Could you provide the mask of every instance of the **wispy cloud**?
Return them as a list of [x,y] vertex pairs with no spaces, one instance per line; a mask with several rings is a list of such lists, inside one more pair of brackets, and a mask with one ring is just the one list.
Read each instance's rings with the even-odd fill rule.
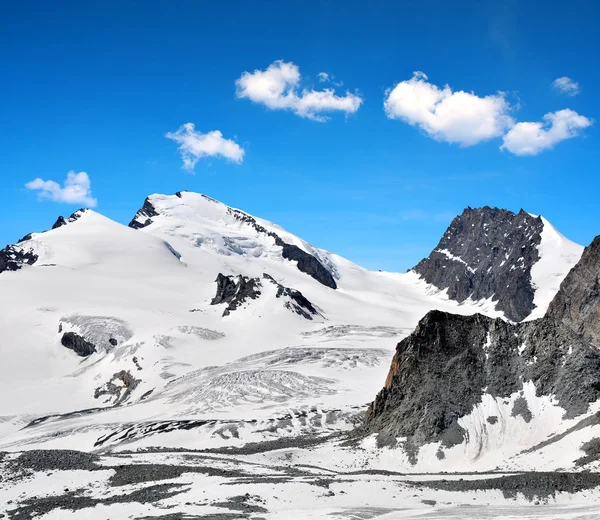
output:
[[519,122],[503,138],[503,144],[500,148],[519,156],[533,156],[552,148],[559,142],[578,136],[581,130],[593,125],[593,120],[587,118],[570,109],[566,109],[544,115],[543,122]]
[[503,93],[481,97],[472,92],[454,91],[447,85],[441,88],[429,82],[426,74],[417,70],[411,79],[400,82],[394,88],[387,91],[384,106],[387,117],[391,119],[399,119],[413,126],[419,127],[430,137],[436,140],[459,144],[463,146],[471,146],[490,139],[502,136],[514,123],[509,114],[511,108]]
[[[279,60],[271,64],[264,70],[256,70],[252,72],[245,72],[236,81],[236,97],[245,98],[274,110],[289,110],[299,116],[323,123],[329,119],[324,113],[340,112],[348,115],[356,112],[363,102],[362,96],[346,91],[345,95],[340,96],[335,94],[335,90],[331,88],[326,88],[322,90],[306,89],[300,89],[301,79],[299,67],[292,62],[286,62]],[[330,81],[330,76],[326,73],[320,73],[317,78],[322,82]]]
[[90,179],[87,173],[83,171],[78,173],[69,171],[62,187],[59,183],[51,180],[45,181],[41,178],[37,178],[27,183],[25,187],[30,190],[38,192],[39,199],[47,199],[58,203],[79,204],[89,207],[95,207],[98,201],[92,196]]
[[220,156],[239,164],[243,162],[245,152],[243,148],[237,144],[234,140],[224,138],[222,133],[218,130],[214,130],[206,133],[196,131],[193,123],[186,123],[174,132],[169,132],[164,136],[180,144],[179,149],[183,162],[183,168],[192,172],[199,159],[206,157]]
[[563,94],[570,96],[575,96],[580,93],[580,87],[578,83],[570,78],[565,76],[566,77],[561,77],[554,80],[553,85],[555,89]]

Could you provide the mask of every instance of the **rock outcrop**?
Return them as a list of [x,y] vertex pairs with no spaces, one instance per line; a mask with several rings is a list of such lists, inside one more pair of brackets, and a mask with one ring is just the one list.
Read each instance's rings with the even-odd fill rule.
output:
[[[586,412],[590,403],[600,400],[600,350],[597,346],[599,338],[600,296],[599,287],[600,265],[600,236],[585,251],[580,261],[563,282],[545,317],[535,321],[514,324],[480,315],[462,316],[436,311],[430,312],[421,320],[413,333],[398,344],[385,385],[369,408],[364,427],[365,434],[376,433],[381,444],[393,445],[397,438],[406,438],[407,446],[414,450],[427,443],[438,442],[447,447],[463,442],[465,433],[458,420],[469,414],[482,400],[484,393],[494,397],[507,398],[523,390],[525,383],[532,382],[538,396],[553,396],[564,410],[564,418],[574,418]],[[512,415],[529,422],[532,418],[526,398],[522,395],[514,401]]]
[[158,216],[159,214],[154,207],[149,198],[146,198],[144,202],[142,207],[137,211],[135,216],[128,225],[131,228],[136,229],[140,229],[146,227],[152,223],[152,217]]
[[7,271],[16,271],[27,265],[33,265],[38,259],[38,255],[36,255],[32,249],[27,249],[27,246],[15,245],[9,245],[0,251],[0,273]]
[[215,297],[211,300],[211,305],[218,305],[224,303],[228,305],[223,312],[223,317],[227,316],[243,304],[250,299],[257,299],[261,294],[260,289],[261,285],[259,279],[240,275],[236,277],[232,276],[226,276],[219,272],[216,280],[217,286],[217,291]]
[[271,276],[264,273],[262,279],[249,277],[240,275],[236,276],[226,276],[219,272],[216,280],[217,286],[217,291],[215,296],[211,301],[211,305],[228,304],[223,313],[223,317],[227,316],[248,301],[259,298],[263,291],[263,280],[275,285],[277,289],[275,295],[276,299],[282,299],[284,307],[308,320],[312,320],[314,316],[322,316],[311,302],[298,290],[286,287],[279,283]]
[[462,302],[469,298],[475,301],[491,298],[497,302],[496,306],[510,321],[521,321],[529,315],[534,307],[534,288],[531,282],[531,268],[539,259],[538,246],[541,242],[541,235],[544,225],[542,219],[531,215],[522,210],[517,214],[507,210],[487,207],[473,209],[469,207],[460,215],[455,218],[432,253],[413,268],[424,280],[442,290],[447,289],[449,298]]
[[61,340],[61,344],[65,347],[74,351],[78,355],[82,357],[87,357],[96,352],[96,346],[92,343],[86,340],[81,336],[74,332],[67,332],[63,334]]

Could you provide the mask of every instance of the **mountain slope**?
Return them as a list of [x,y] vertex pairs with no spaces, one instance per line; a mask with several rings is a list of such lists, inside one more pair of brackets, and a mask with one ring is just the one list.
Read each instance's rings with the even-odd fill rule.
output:
[[365,409],[384,379],[397,342],[410,333],[424,315],[433,309],[464,315],[481,313],[493,318],[502,316],[490,301],[457,303],[414,273],[371,272],[335,254],[319,249],[276,225],[196,193],[182,192],[172,196],[151,195],[127,228],[91,211],[78,212],[76,218],[62,219],[50,231],[26,237],[16,246],[36,260],[19,264],[19,270],[0,272],[0,327],[6,340],[0,347],[0,391],[3,398],[0,446],[7,449],[40,446],[116,449],[151,444],[205,448],[272,440],[309,433],[313,435],[351,430],[361,419]]
[[[434,450],[441,466],[449,451],[464,456],[471,462],[505,456],[504,464],[526,452],[534,454],[568,435],[557,435],[580,423],[575,433],[585,429],[587,442],[597,434],[600,421],[595,414],[600,408],[600,360],[598,319],[600,315],[600,236],[584,252],[580,260],[563,281],[545,316],[541,319],[519,324],[513,324],[479,315],[464,317],[432,310],[425,316],[411,335],[398,344],[385,385],[369,409],[365,427],[367,433],[376,433],[380,444],[395,445],[398,440],[410,454],[413,464],[422,464]],[[581,465],[576,454],[582,440],[573,449],[563,452],[560,464]],[[556,441],[548,441],[548,434],[556,435]],[[593,456],[586,464],[598,462]]]
[[485,207],[476,209],[468,208],[459,216],[455,218],[432,253],[413,268],[424,280],[442,290],[447,290],[448,297],[462,303],[468,299],[475,301],[491,299],[506,317],[515,322],[543,315],[553,295],[557,292],[561,281],[580,258],[583,248],[561,236],[544,217],[536,217],[521,210],[518,214],[496,208]]

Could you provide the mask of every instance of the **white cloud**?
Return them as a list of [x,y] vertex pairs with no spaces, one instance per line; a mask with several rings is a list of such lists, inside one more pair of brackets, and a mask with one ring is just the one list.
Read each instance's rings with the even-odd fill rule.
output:
[[[273,63],[265,70],[256,70],[252,72],[244,72],[236,82],[236,94],[238,98],[246,98],[256,103],[262,104],[271,109],[291,110],[297,115],[323,123],[329,119],[321,113],[332,112],[355,113],[363,102],[361,96],[348,92],[343,96],[337,96],[334,89],[326,88],[320,91],[304,89],[300,90],[301,77],[298,66],[291,62],[286,62],[279,60]],[[330,75],[321,72],[318,76],[319,81],[330,81]]]
[[580,93],[580,89],[579,84],[570,78],[565,76],[556,79],[553,83],[553,87],[562,93],[570,96],[574,96]]
[[587,118],[570,109],[566,109],[546,114],[543,122],[521,122],[516,124],[503,138],[502,150],[506,149],[513,154],[521,156],[535,156],[545,150],[553,148],[555,144],[578,135],[581,129],[587,128],[593,124],[593,120]]
[[319,82],[325,82],[329,81],[329,74],[324,72],[320,72],[317,76]]
[[225,139],[220,131],[214,130],[204,134],[195,130],[194,123],[186,123],[179,128],[176,132],[169,132],[164,136],[180,144],[179,149],[183,162],[183,168],[192,171],[199,159],[205,157],[220,156],[238,164],[242,164],[245,151],[234,141],[229,139]]
[[503,135],[514,123],[509,114],[511,108],[503,93],[481,97],[465,91],[454,91],[447,85],[441,88],[427,81],[428,77],[423,72],[417,71],[410,80],[402,81],[386,93],[384,108],[388,118],[402,120],[423,130],[433,139],[469,146]]
[[92,197],[91,186],[91,182],[87,173],[82,171],[78,173],[70,170],[62,188],[59,183],[50,180],[46,181],[39,178],[29,182],[25,185],[27,189],[40,192],[38,195],[40,199],[49,199],[55,202],[73,204],[80,204],[89,207],[95,207],[98,200]]

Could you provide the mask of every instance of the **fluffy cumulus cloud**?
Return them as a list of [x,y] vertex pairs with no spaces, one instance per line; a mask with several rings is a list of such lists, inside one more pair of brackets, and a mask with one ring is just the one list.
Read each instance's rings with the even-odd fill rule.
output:
[[[271,109],[290,110],[299,116],[322,122],[329,120],[323,113],[341,112],[347,114],[355,113],[363,103],[363,99],[357,94],[348,91],[342,96],[337,96],[333,88],[326,88],[322,90],[306,89],[300,89],[301,77],[298,66],[291,62],[286,62],[279,60],[271,64],[264,70],[256,70],[252,72],[244,72],[236,82],[236,94],[238,98],[245,98],[257,103],[262,104]],[[321,72],[318,76],[320,82],[330,81],[330,75]]]
[[593,121],[568,108],[555,112],[546,114],[543,118],[543,122],[519,122],[503,138],[503,144],[500,148],[520,156],[534,156],[545,150],[553,148],[559,142],[579,135],[580,131],[592,125]]
[[553,87],[560,92],[569,96],[574,96],[580,93],[580,89],[579,84],[570,78],[565,76],[556,79],[553,83]]
[[91,190],[91,182],[87,173],[82,171],[78,173],[70,171],[67,176],[62,187],[59,183],[51,180],[46,181],[38,177],[24,186],[30,190],[37,191],[40,199],[48,199],[59,203],[78,204],[89,207],[95,207],[97,204],[97,199],[93,198]]
[[179,149],[183,162],[183,167],[192,172],[198,160],[204,157],[212,157],[219,156],[236,163],[241,164],[245,153],[244,149],[237,144],[234,140],[224,138],[221,132],[216,130],[205,133],[196,131],[193,123],[186,123],[180,127],[177,131],[167,133],[166,137],[180,144]]
[[434,139],[466,146],[470,146],[502,135],[515,123],[509,114],[511,108],[502,93],[480,97],[471,92],[454,91],[447,85],[441,88],[429,82],[427,76],[422,72],[415,72],[412,78],[401,82],[386,93],[384,108],[388,118],[401,120],[422,129],[426,134]]

